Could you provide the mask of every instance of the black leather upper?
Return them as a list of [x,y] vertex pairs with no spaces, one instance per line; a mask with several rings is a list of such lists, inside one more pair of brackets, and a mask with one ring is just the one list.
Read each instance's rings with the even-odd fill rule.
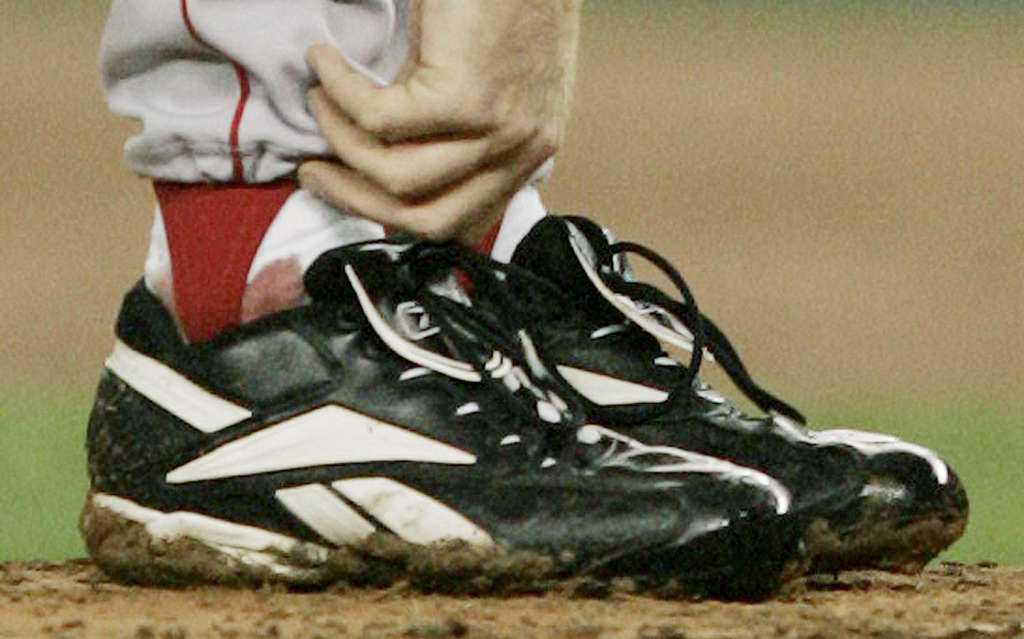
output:
[[[382,476],[396,480],[444,502],[511,547],[573,551],[580,565],[625,560],[662,548],[648,559],[675,570],[678,562],[697,561],[683,546],[700,537],[701,553],[711,553],[718,543],[722,553],[742,535],[773,546],[775,555],[751,562],[778,567],[795,549],[802,520],[779,515],[771,492],[736,475],[683,469],[688,457],[668,451],[647,455],[622,455],[630,444],[612,438],[580,442],[575,429],[528,420],[512,409],[500,385],[456,380],[435,372],[402,377],[417,366],[394,352],[370,326],[347,289],[313,284],[313,303],[259,320],[200,344],[184,344],[167,310],[140,283],[127,294],[117,324],[117,337],[129,347],[164,364],[206,390],[251,410],[252,417],[207,436],[158,406],[109,370],[103,376],[90,422],[88,439],[90,476],[95,490],[125,497],[159,510],[186,510],[263,527],[303,539],[326,542],[273,499],[280,488],[357,477]],[[478,461],[470,466],[400,461],[332,465],[176,484],[166,482],[167,473],[217,448],[323,406],[338,405],[473,454]],[[417,293],[381,278],[387,266],[379,265],[368,278],[371,286],[390,290],[396,298]],[[431,348],[445,348],[444,335],[431,337]],[[322,263],[310,271],[323,278],[327,267]],[[737,568],[731,564],[707,567],[712,571]],[[707,522],[730,522],[712,531]],[[479,410],[459,412],[472,402]],[[333,254],[321,259],[345,262]],[[674,463],[679,471],[664,470]]]

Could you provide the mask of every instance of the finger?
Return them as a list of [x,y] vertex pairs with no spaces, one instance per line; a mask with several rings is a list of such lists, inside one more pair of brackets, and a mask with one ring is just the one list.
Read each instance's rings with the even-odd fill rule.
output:
[[345,164],[360,172],[394,195],[404,200],[418,199],[429,196],[446,186],[459,181],[483,165],[493,161],[514,147],[495,137],[471,138],[448,140],[430,140],[414,143],[389,144],[383,143],[360,129],[347,118],[319,87],[309,91],[307,101],[310,109],[335,154]]
[[417,66],[411,71],[406,79],[398,84],[378,86],[361,73],[351,67],[340,52],[330,45],[315,45],[307,51],[307,61],[317,76],[328,97],[338,105],[339,109],[362,129],[380,138],[391,141],[448,135],[468,135],[484,133],[489,129],[466,105],[464,100],[452,104],[451,96],[466,96],[466,92],[449,90],[451,79],[445,71]]
[[350,212],[375,220],[390,227],[400,229],[434,241],[456,239],[472,245],[503,212],[505,204],[523,184],[532,171],[532,163],[516,162],[501,164],[473,176],[431,201],[410,205],[399,200],[351,169],[334,163],[319,161],[308,161],[299,168],[299,179],[303,187],[331,203]]
[[297,175],[301,186],[323,200],[347,212],[358,215],[389,225],[397,216],[397,212],[402,206],[401,201],[387,193],[354,171],[334,162],[319,160],[309,160],[300,165]]

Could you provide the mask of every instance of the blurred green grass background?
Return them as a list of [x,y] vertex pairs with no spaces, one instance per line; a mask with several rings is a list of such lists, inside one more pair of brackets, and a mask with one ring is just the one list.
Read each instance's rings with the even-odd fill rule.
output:
[[[902,0],[887,2],[720,0],[588,0],[575,113],[558,170],[544,192],[553,209],[589,212],[627,236],[658,248],[680,265],[706,311],[726,329],[760,381],[800,407],[816,426],[845,425],[891,432],[939,450],[961,475],[972,501],[968,533],[943,559],[1024,564],[1021,452],[1024,441],[1024,143],[1024,3]],[[111,342],[110,330],[121,293],[139,276],[153,204],[146,184],[131,177],[120,163],[120,146],[134,126],[105,113],[94,64],[106,3],[6,0],[0,12],[0,53],[7,62],[5,99],[0,108],[0,169],[7,197],[0,199],[0,429],[4,443],[0,450],[0,559],[81,557],[76,518],[87,488],[83,441],[95,377]]]
[[[971,499],[971,519],[966,535],[940,558],[968,562],[990,560],[1011,564],[1024,564],[1024,543],[1018,533],[1024,526],[1019,483],[992,469],[1017,468],[1024,445],[1024,431],[1020,427],[1021,403],[960,400],[952,402],[919,397],[850,397],[808,410],[817,424],[871,425],[872,429],[895,433],[939,450],[960,474]],[[82,556],[84,551],[77,533],[77,515],[87,489],[84,449],[84,428],[91,402],[90,396],[71,394],[61,388],[45,391],[38,386],[16,390],[6,389],[0,399],[0,423],[14,426],[0,452],[0,463],[11,480],[0,494],[0,560],[20,558],[61,559]]]

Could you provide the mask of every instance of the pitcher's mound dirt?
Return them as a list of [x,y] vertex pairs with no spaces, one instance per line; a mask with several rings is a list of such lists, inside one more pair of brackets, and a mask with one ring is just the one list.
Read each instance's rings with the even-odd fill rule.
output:
[[336,588],[317,592],[291,592],[281,589],[243,589],[200,587],[179,590],[120,586],[110,581],[89,561],[60,564],[13,562],[3,564],[0,573],[0,637],[70,639],[112,637],[167,639],[386,637],[438,638],[455,637],[544,637],[662,639],[710,637],[856,637],[911,638],[1024,637],[1024,569],[979,565],[942,564],[913,576],[875,572],[854,572],[812,577],[791,584],[776,599],[756,604],[658,599],[616,591],[601,598],[555,594],[509,598],[461,598],[416,594],[399,584],[386,590]]

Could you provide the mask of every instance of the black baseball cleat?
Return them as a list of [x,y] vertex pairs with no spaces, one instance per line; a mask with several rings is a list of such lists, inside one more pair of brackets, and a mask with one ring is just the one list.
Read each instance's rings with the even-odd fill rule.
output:
[[[935,452],[888,435],[852,430],[807,430],[801,413],[756,385],[722,331],[702,315],[679,273],[651,249],[629,243],[616,243],[604,229],[586,218],[549,216],[536,225],[518,246],[508,269],[529,271],[540,279],[510,278],[510,282],[525,282],[515,292],[534,320],[531,330],[544,356],[557,364],[557,372],[583,395],[588,418],[647,442],[681,447],[756,468],[780,480],[793,493],[793,509],[814,517],[805,540],[812,559],[811,570],[826,571],[854,568],[880,568],[915,571],[962,535],[968,514],[967,498],[959,479]],[[698,377],[703,359],[713,359],[766,416],[748,416]],[[637,281],[626,261],[626,253],[638,253],[659,267],[678,287],[684,301],[676,301],[657,288]],[[684,366],[663,352],[661,342],[690,350],[691,360]]]
[[205,343],[186,345],[161,303],[140,283],[126,296],[89,424],[87,443],[91,490],[80,521],[88,552],[109,575],[126,582],[163,584],[276,582],[306,586],[339,582],[381,585],[403,580],[426,590],[481,593],[531,591],[583,576],[601,581],[630,576],[640,588],[672,588],[724,597],[756,597],[768,594],[801,562],[800,542],[806,522],[791,514],[788,489],[763,472],[676,447],[647,445],[630,436],[583,421],[579,396],[547,368],[513,311],[494,314],[467,299],[451,275],[457,267],[496,309],[504,286],[466,250],[391,239],[336,249],[318,258],[305,277],[311,304],[255,321]]

